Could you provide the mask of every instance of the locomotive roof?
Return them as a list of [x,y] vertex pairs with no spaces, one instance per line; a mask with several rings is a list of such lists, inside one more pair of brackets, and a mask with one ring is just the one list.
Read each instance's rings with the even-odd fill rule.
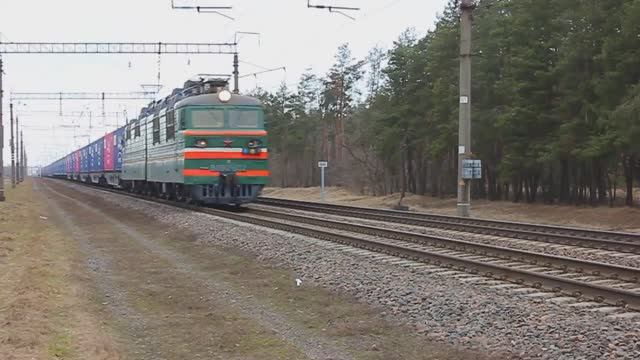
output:
[[204,94],[187,97],[182,99],[177,102],[174,107],[177,108],[184,106],[201,105],[247,105],[260,106],[261,102],[257,98],[242,95],[232,94],[231,99],[226,102],[221,102],[218,97],[218,93],[207,93],[209,94]]
[[141,109],[140,114],[137,119],[131,119],[132,122],[150,115],[157,115],[163,108],[172,108],[170,109],[191,105],[240,105],[261,106],[262,103],[256,98],[247,96],[232,94],[231,99],[227,102],[221,102],[218,97],[218,93],[205,93],[207,94],[193,95],[189,96],[179,95],[175,97],[170,97],[153,102]]

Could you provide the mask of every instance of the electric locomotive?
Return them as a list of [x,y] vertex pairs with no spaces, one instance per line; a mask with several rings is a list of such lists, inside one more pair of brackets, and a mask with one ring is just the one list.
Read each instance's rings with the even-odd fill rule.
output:
[[119,182],[124,189],[180,200],[191,200],[198,203],[211,204],[241,204],[250,202],[258,196],[268,180],[268,153],[262,105],[258,99],[231,93],[227,88],[227,79],[209,79],[198,81],[187,81],[182,89],[176,89],[171,96],[151,104],[142,110],[139,117],[126,125],[123,152],[123,164]]

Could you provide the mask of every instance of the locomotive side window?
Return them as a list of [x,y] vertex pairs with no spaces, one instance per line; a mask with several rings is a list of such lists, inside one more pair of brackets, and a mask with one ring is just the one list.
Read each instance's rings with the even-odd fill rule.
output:
[[131,138],[131,125],[127,125],[126,130],[125,138],[126,140],[130,140]]
[[175,138],[175,117],[174,112],[173,110],[166,112],[166,137],[167,141]]
[[136,120],[134,124],[134,137],[139,137],[141,133],[140,132],[140,124],[139,120]]
[[259,112],[254,110],[229,110],[229,126],[232,128],[258,128],[259,124]]
[[191,126],[194,128],[220,128],[224,127],[224,110],[208,109],[196,109],[191,111]]
[[185,111],[181,109],[177,110],[176,109],[174,113],[175,117],[175,123],[177,123],[179,127],[179,129],[184,129],[186,128],[185,123],[185,117],[183,113]]
[[156,116],[153,120],[153,144],[160,143],[160,119],[157,117]]

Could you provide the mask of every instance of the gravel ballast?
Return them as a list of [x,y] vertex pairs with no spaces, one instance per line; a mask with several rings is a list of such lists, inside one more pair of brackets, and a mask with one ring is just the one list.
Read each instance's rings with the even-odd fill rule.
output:
[[608,313],[597,311],[598,307],[572,307],[522,293],[516,293],[506,288],[495,288],[432,272],[428,269],[409,268],[372,260],[366,256],[340,250],[321,241],[302,236],[264,228],[108,193],[68,183],[79,191],[92,193],[118,205],[140,211],[165,223],[188,229],[199,237],[201,242],[243,249],[263,261],[293,269],[304,285],[320,286],[349,294],[378,308],[385,317],[394,322],[411,326],[429,338],[441,340],[463,347],[493,353],[498,357],[536,359],[640,359],[640,317],[625,319],[611,319]]

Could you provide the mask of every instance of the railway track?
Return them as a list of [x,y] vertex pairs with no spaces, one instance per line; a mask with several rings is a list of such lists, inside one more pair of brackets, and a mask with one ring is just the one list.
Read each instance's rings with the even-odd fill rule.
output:
[[579,228],[493,220],[477,219],[424,213],[406,212],[391,210],[357,207],[342,205],[328,204],[260,197],[257,202],[259,204],[328,214],[395,223],[486,235],[498,236],[519,239],[613,251],[640,254],[640,235],[631,233],[595,230]]
[[386,254],[475,274],[481,276],[544,289],[557,294],[563,294],[599,302],[640,310],[640,269],[543,254],[401,231],[385,229],[339,221],[324,220],[313,217],[260,209],[251,209],[241,212],[202,207],[101,188],[101,190],[135,197],[139,199],[172,206],[246,223],[262,226]]

